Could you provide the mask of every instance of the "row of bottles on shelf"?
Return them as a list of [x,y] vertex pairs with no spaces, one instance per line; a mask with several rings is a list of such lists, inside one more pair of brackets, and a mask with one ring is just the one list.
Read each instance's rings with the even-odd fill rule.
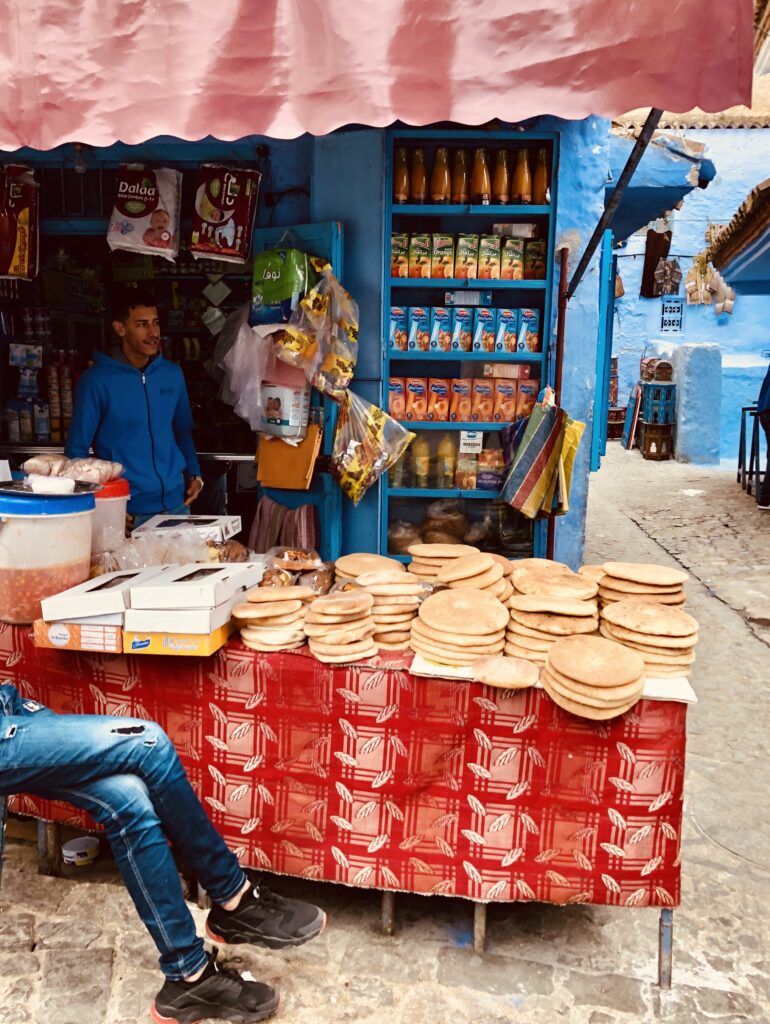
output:
[[425,151],[421,146],[412,150],[410,160],[405,147],[398,147],[395,151],[393,197],[396,204],[415,203],[492,205],[523,204],[545,205],[549,202],[548,150],[539,148],[533,162],[530,157],[530,149],[518,148],[511,153],[503,148],[497,149],[492,174],[486,148],[478,148],[474,151],[472,166],[469,173],[468,151],[461,149],[454,151],[451,171],[448,148],[443,146],[436,149],[432,173],[428,175],[425,159]]
[[430,435],[419,433],[404,456],[390,471],[389,484],[391,488],[483,490],[499,491],[504,483],[506,470],[504,453],[497,434],[489,434],[485,445],[476,451],[463,451],[463,447],[452,434],[447,433],[437,441]]
[[42,347],[22,344],[10,344],[9,349],[9,365],[18,370],[16,397],[6,402],[1,434],[4,440],[11,443],[60,443],[65,439],[72,414],[76,353],[72,350],[54,350],[49,352],[44,368]]

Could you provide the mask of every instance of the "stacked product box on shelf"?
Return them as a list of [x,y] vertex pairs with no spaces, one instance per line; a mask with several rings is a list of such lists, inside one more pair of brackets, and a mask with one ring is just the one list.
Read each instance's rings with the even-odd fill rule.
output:
[[391,279],[406,278],[432,280],[462,279],[497,280],[543,280],[546,275],[546,242],[542,239],[510,237],[496,233],[486,234],[407,233],[395,232],[391,234]]
[[505,423],[530,414],[537,400],[541,381],[529,378],[528,368],[523,363],[515,368],[528,373],[506,374],[498,371],[509,368],[502,364],[485,364],[483,378],[408,378],[390,377],[388,384],[389,414],[398,420],[408,422]]
[[[411,307],[393,306],[390,311],[388,345],[391,352],[473,352],[538,354],[542,351],[541,334],[541,314],[538,309],[482,306]],[[141,529],[158,527],[146,525]]]

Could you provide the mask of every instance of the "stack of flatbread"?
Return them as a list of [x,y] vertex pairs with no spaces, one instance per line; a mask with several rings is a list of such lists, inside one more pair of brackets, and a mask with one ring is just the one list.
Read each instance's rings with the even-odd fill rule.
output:
[[247,601],[236,605],[232,611],[240,630],[241,641],[248,647],[254,650],[266,652],[296,649],[305,644],[304,623],[308,604],[316,595],[311,588],[298,586],[255,588],[246,593]]
[[336,582],[351,582],[364,573],[375,572],[399,572],[403,574],[406,570],[406,566],[397,560],[376,554],[366,553],[356,553],[341,556],[334,562]]
[[506,563],[509,568],[508,576],[513,570],[511,563],[499,556],[488,553],[473,553],[453,559],[441,567],[435,577],[436,582],[445,584],[451,589],[463,589],[470,588],[484,591],[504,602],[512,596],[513,588],[506,577]]
[[375,628],[373,639],[378,648],[388,651],[403,651],[409,649],[411,624],[417,613],[420,602],[431,589],[407,573],[374,571],[362,574],[355,582],[373,597],[371,615]]
[[599,627],[598,607],[595,599],[583,600],[567,597],[515,594],[509,599],[510,619],[507,627],[505,653],[510,656],[524,659],[539,664],[544,664],[552,647],[563,637],[596,633]]
[[434,663],[458,667],[470,665],[482,657],[500,653],[504,646],[505,627],[510,613],[499,600],[486,592],[468,588],[464,589],[443,589],[425,599],[419,608],[418,616],[412,622],[410,644],[412,649]]
[[679,608],[633,598],[608,604],[601,612],[600,632],[606,637],[631,649],[643,658],[647,674],[654,677],[689,675],[695,658],[694,648],[698,638],[698,623],[691,615]]
[[532,687],[538,682],[539,670],[537,666],[531,662],[517,658],[497,655],[481,657],[473,663],[473,676],[476,681],[498,688],[511,690]]
[[571,636],[558,641],[549,652],[541,677],[543,687],[556,704],[575,715],[594,720],[605,720],[627,712],[641,697],[644,684],[645,663],[638,653],[602,637],[588,636]]
[[684,606],[685,602],[684,584],[688,578],[687,573],[677,569],[655,564],[615,562],[607,562],[602,566],[603,574],[599,581],[599,599],[601,605],[629,599],[638,599],[678,607]]
[[372,595],[363,590],[324,595],[315,599],[310,606],[305,617],[304,631],[308,639],[310,650],[316,659],[324,663],[341,664],[362,660],[376,656],[377,648],[372,638],[375,630],[375,625],[371,616],[373,601]]
[[544,559],[531,558],[514,562],[511,579],[515,592],[520,594],[548,596],[581,600],[592,600],[598,592],[598,584],[586,576],[575,573],[567,566],[561,563]]
[[435,581],[441,568],[461,557],[472,554],[479,554],[479,549],[470,545],[458,544],[426,543],[415,543],[408,548],[408,553],[412,556],[412,560],[408,567],[410,573],[427,582],[431,583]]

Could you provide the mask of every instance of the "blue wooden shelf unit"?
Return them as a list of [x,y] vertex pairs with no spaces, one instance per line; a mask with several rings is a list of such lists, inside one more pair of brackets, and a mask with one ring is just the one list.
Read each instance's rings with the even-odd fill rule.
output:
[[[388,408],[389,378],[472,377],[471,365],[482,363],[530,363],[530,377],[541,381],[541,388],[551,381],[548,341],[551,333],[559,135],[552,132],[394,129],[387,134],[387,166],[384,234],[382,352],[383,408]],[[545,148],[550,157],[550,203],[546,205],[396,204],[392,203],[394,154],[397,147],[419,147],[425,148],[429,168],[436,147],[506,149],[511,153],[522,148],[533,150]],[[389,350],[388,343],[391,306],[444,306],[446,291],[491,292],[491,306],[539,309],[543,352],[525,353]],[[418,278],[391,278],[390,242],[392,233],[492,234],[494,224],[536,223],[539,237],[547,242],[546,279],[510,280]],[[491,512],[495,519],[506,517],[506,511],[495,505],[499,493],[490,490],[410,486],[409,473],[399,475],[400,486],[393,486],[394,473],[381,485],[380,552],[407,562],[410,557],[388,551],[388,525],[400,519],[419,525],[430,502],[442,499],[461,499],[471,522]],[[403,422],[413,432],[426,432],[434,447],[441,435],[449,433],[459,442],[459,431],[499,432],[506,424],[499,422]],[[544,557],[547,533],[542,519],[532,524],[522,518],[520,535],[528,538],[529,550],[520,553]],[[478,296],[469,297],[469,304],[478,303]],[[516,519],[517,514],[508,509],[507,515]],[[519,530],[515,520],[511,529]]]

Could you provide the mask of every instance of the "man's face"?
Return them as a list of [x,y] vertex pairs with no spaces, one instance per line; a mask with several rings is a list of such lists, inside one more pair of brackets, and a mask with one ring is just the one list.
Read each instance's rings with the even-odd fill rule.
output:
[[161,334],[157,307],[135,306],[130,309],[128,318],[124,321],[113,321],[113,328],[121,340],[124,351],[129,358],[133,357],[132,361],[146,361],[158,354],[160,347]]

